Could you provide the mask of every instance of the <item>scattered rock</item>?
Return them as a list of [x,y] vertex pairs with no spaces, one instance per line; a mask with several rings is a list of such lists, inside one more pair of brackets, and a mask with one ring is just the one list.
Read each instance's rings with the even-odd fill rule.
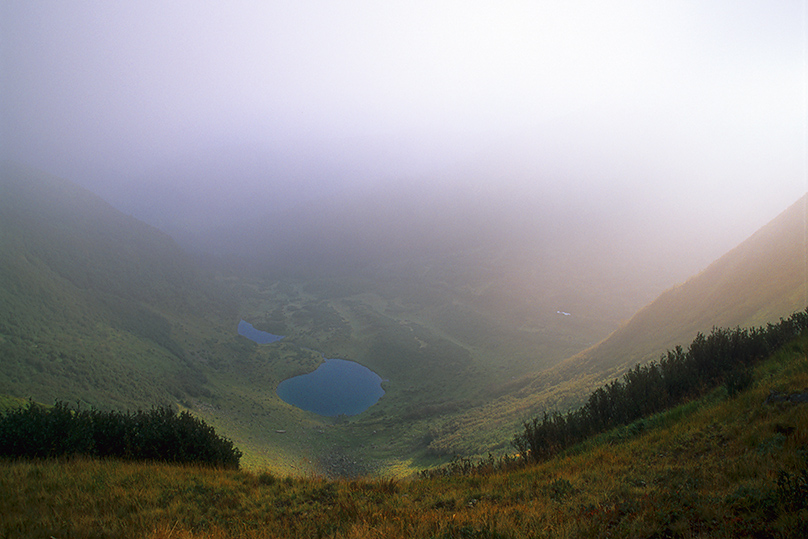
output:
[[808,402],[808,391],[803,391],[805,392],[791,394],[789,400],[791,402],[797,403],[801,403]]
[[765,399],[764,404],[780,403],[784,403],[788,402],[793,403],[804,403],[808,402],[808,389],[798,393],[788,394],[772,390],[767,398]]

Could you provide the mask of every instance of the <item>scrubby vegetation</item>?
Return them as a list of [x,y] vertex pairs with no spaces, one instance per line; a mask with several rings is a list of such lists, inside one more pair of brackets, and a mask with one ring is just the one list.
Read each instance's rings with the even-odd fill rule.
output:
[[0,416],[0,457],[15,458],[45,458],[79,456],[122,459],[140,461],[149,460],[173,463],[194,463],[222,467],[238,468],[241,452],[231,441],[216,434],[213,428],[200,419],[187,412],[176,413],[168,407],[157,407],[147,412],[124,413],[116,411],[74,410],[61,401],[51,408],[31,403],[24,407],[9,410]]
[[707,337],[700,332],[685,352],[679,345],[656,362],[637,366],[625,374],[622,381],[616,380],[594,391],[583,406],[564,415],[558,412],[548,413],[524,423],[524,430],[515,436],[514,444],[521,454],[536,460],[544,460],[594,435],[613,428],[634,423],[635,429],[641,429],[643,424],[639,420],[704,394],[719,385],[724,384],[729,395],[733,396],[751,383],[750,369],[773,352],[808,329],[808,311],[802,311],[764,328],[740,329],[714,329]]

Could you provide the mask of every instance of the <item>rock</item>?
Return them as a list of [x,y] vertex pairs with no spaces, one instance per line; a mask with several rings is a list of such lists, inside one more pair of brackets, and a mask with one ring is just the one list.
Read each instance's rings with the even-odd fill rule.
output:
[[808,403],[808,390],[804,390],[803,392],[788,394],[779,392],[772,390],[769,395],[764,401],[764,405],[775,403],[783,403],[787,402],[794,403]]
[[804,391],[801,393],[795,393],[790,395],[789,400],[791,402],[797,403],[801,403],[808,402],[808,391]]

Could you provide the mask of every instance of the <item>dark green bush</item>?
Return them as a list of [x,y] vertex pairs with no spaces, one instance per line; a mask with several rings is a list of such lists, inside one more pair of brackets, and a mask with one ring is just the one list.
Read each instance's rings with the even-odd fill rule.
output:
[[104,458],[118,458],[130,460],[152,460],[176,463],[192,463],[237,468],[242,454],[231,441],[216,434],[213,428],[200,419],[187,412],[177,413],[168,407],[157,407],[147,412],[85,411],[72,409],[63,402],[57,402],[55,406],[48,408],[32,403],[25,407],[10,410],[0,417],[0,457],[17,458],[48,458],[79,455]]
[[729,397],[733,397],[750,387],[753,380],[751,369],[747,368],[739,368],[730,372],[725,379],[724,386]]
[[751,368],[779,348],[784,346],[808,329],[808,310],[798,312],[776,324],[750,329],[713,329],[709,336],[699,333],[686,351],[679,345],[655,362],[636,366],[622,377],[592,392],[584,406],[564,414],[553,412],[523,423],[523,431],[515,435],[512,443],[521,455],[537,461],[544,460],[590,437],[617,427],[633,424],[639,429],[643,424],[634,422],[682,403],[688,399],[698,397],[723,383],[731,397],[749,387],[752,381]]

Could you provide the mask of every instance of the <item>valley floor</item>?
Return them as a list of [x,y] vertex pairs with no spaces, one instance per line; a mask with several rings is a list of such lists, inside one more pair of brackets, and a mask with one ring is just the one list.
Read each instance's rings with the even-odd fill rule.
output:
[[771,391],[794,393],[808,389],[808,361],[804,338],[756,369],[753,388],[730,399],[721,388],[704,398],[644,421],[644,430],[632,425],[611,432],[550,461],[513,470],[474,475],[404,479],[328,480],[320,478],[282,478],[269,473],[84,460],[0,463],[0,537],[150,537],[155,538],[242,537],[434,537],[459,538],[554,537],[805,537],[808,525],[808,403],[765,402]]

